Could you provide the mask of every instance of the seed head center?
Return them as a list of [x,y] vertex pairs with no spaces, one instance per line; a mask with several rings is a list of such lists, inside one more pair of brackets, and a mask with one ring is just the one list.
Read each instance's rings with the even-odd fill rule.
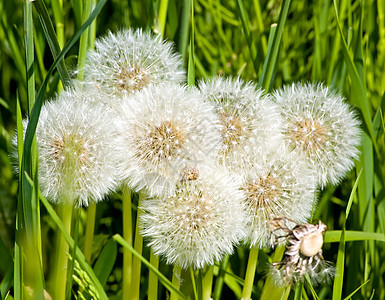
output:
[[67,134],[59,138],[55,138],[51,147],[52,154],[55,161],[56,161],[61,165],[79,165],[77,164],[85,165],[89,160],[90,153],[86,146],[85,141],[75,134]]
[[182,129],[178,127],[178,125],[170,121],[165,121],[154,127],[150,132],[139,144],[140,156],[144,158],[159,160],[164,159],[168,160],[176,157],[183,145],[186,140],[186,138]]
[[307,118],[305,118],[300,121],[296,123],[291,133],[292,139],[295,143],[300,145],[304,151],[309,150],[321,148],[324,143],[327,135],[327,132],[325,128],[319,121]]
[[193,181],[198,179],[199,177],[199,170],[195,168],[190,167],[184,167],[180,173],[181,177],[181,182]]
[[149,84],[149,77],[146,71],[142,68],[137,65],[134,65],[130,66],[126,66],[122,68],[118,74],[117,83],[118,88],[125,91],[130,92],[137,90],[139,90],[145,86]]
[[233,148],[238,144],[239,144],[241,138],[244,134],[244,125],[240,118],[234,114],[226,112],[221,112],[220,114],[220,118],[222,126],[223,126],[222,133],[223,142],[227,150],[231,150]]
[[255,207],[257,209],[265,208],[270,206],[272,202],[274,203],[281,193],[281,188],[279,183],[276,178],[269,174],[269,175],[263,178],[259,178],[255,180],[250,180],[246,185],[246,194],[248,199]]
[[203,191],[196,191],[183,196],[176,200],[177,206],[177,214],[182,226],[186,230],[190,232],[198,231],[203,228],[209,222],[211,218],[212,208],[210,202]]

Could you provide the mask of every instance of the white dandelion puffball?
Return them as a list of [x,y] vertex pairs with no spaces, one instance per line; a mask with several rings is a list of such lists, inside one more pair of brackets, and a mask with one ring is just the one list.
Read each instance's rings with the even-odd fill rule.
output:
[[267,96],[263,95],[263,90],[259,89],[251,82],[245,82],[239,78],[228,78],[219,77],[209,80],[200,82],[199,87],[206,100],[214,105],[221,122],[222,128],[221,136],[222,138],[222,148],[220,152],[219,158],[225,165],[234,171],[234,169],[241,173],[240,169],[250,164],[250,154],[261,153],[267,153],[274,150],[281,143],[283,138],[282,134],[283,122],[279,112],[278,106]]
[[225,254],[231,254],[234,247],[244,235],[244,221],[246,216],[243,201],[243,195],[240,191],[237,181],[220,168],[210,169],[183,168],[180,173],[180,179],[174,193],[170,195],[146,200],[142,205],[143,212],[140,222],[143,236],[147,239],[152,250],[155,254],[163,256],[168,264],[175,264],[183,268],[193,267],[199,269],[209,265],[213,265],[215,261],[220,261]]
[[199,91],[175,84],[168,83],[148,87],[143,90],[123,99],[120,106],[122,144],[124,149],[121,154],[124,161],[123,173],[128,185],[139,190],[143,189],[150,195],[159,195],[163,193],[169,194],[179,179],[179,171],[186,166],[192,166],[196,167],[210,159],[218,150],[220,143],[219,122],[211,106],[203,102]]
[[[84,85],[99,89],[110,96],[120,96],[123,94],[129,94],[150,84],[157,84],[163,82],[170,82],[181,83],[185,81],[185,73],[180,55],[173,52],[173,43],[164,41],[160,35],[156,35],[149,32],[142,32],[142,30],[125,29],[115,33],[110,32],[105,36],[95,41],[95,50],[90,50],[87,54],[84,69]],[[106,97],[105,102],[111,101],[109,97]]]
[[251,246],[267,247],[271,246],[271,240],[269,226],[269,221],[278,217],[285,217],[299,223],[307,221],[310,217],[315,199],[316,183],[316,178],[313,170],[309,169],[303,158],[299,156],[294,152],[289,152],[282,147],[275,153],[263,158],[258,158],[259,162],[251,167],[244,175],[244,180],[242,188],[245,194],[249,217],[249,223],[247,226],[248,234],[246,240],[250,242]]
[[39,182],[42,193],[50,200],[55,203],[74,204],[79,206],[83,205],[87,206],[89,201],[100,201],[107,193],[116,188],[119,175],[116,168],[119,164],[117,153],[119,139],[115,129],[114,118],[107,109],[100,106],[90,106],[80,98],[89,97],[93,95],[80,95],[69,90],[60,94],[56,100],[45,103],[42,108],[40,117],[36,132],[38,147],[39,171]]
[[288,143],[291,147],[305,156],[309,165],[317,171],[319,184],[322,188],[329,183],[333,184],[337,184],[354,165],[354,159],[358,157],[358,152],[357,148],[360,143],[360,124],[355,114],[347,103],[344,102],[344,98],[334,91],[323,85],[310,83],[304,84],[300,83],[296,83],[278,90],[274,94],[274,98],[279,105],[283,116],[286,122],[284,134]]

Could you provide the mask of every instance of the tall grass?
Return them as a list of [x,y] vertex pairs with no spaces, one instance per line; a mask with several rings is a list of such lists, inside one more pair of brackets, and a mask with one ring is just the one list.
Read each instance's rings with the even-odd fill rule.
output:
[[[122,294],[131,296],[132,289],[126,287],[134,281],[138,298],[165,299],[168,294],[174,299],[186,297],[200,299],[209,294],[215,299],[241,299],[249,255],[255,257],[251,281],[250,290],[245,293],[255,299],[350,299],[385,299],[385,289],[385,126],[384,118],[385,100],[385,5],[383,1],[331,1],[325,0],[313,1],[175,0],[142,1],[86,0],[61,1],[57,0],[0,1],[0,262],[0,294],[2,299],[44,299],[48,295],[55,295],[55,255],[57,243],[52,241],[61,237],[68,246],[69,272],[62,275],[67,279],[65,298],[91,299],[121,299]],[[139,238],[133,229],[138,212],[139,195],[125,191],[111,195],[102,203],[91,209],[77,208],[67,229],[59,217],[59,208],[50,204],[38,190],[38,169],[34,136],[42,103],[68,85],[68,79],[77,75],[73,71],[84,62],[85,51],[92,46],[96,36],[128,26],[152,30],[173,41],[184,59],[190,86],[200,79],[219,74],[238,75],[270,90],[295,81],[321,81],[340,90],[356,109],[362,122],[363,131],[361,153],[354,170],[337,186],[330,186],[320,193],[312,219],[321,219],[330,229],[325,235],[324,258],[336,263],[336,275],[332,281],[312,286],[308,280],[294,289],[287,287],[276,287],[267,275],[267,262],[282,257],[282,249],[260,251],[256,254],[245,246],[237,248],[236,252],[211,268],[199,272],[174,269],[160,258],[159,264],[146,245],[135,247],[132,242]],[[24,136],[20,120],[29,115],[30,123]],[[132,278],[122,275],[128,265],[139,274]],[[18,133],[18,149],[12,149],[11,142],[14,132]],[[122,211],[126,207],[130,209],[132,221],[127,220]],[[19,162],[12,162],[13,152],[18,152]],[[12,171],[15,165],[19,166],[19,179]],[[184,283],[179,287],[180,276]]]

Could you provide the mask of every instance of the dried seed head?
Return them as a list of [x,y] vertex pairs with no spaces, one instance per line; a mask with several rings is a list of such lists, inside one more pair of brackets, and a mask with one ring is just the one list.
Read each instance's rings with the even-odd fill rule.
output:
[[286,243],[286,249],[282,261],[273,264],[274,269],[272,271],[276,278],[278,283],[282,284],[283,281],[290,284],[294,284],[298,281],[302,280],[307,273],[311,280],[316,283],[324,279],[331,275],[333,268],[331,268],[329,263],[325,262],[322,255],[323,235],[326,230],[326,226],[321,221],[316,225],[306,223],[300,224],[286,218],[275,218],[270,222],[272,226],[272,236],[275,244],[282,243]]
[[309,233],[303,236],[302,239],[299,250],[301,254],[310,257],[314,256],[320,252],[322,248],[323,244],[323,234],[326,230],[326,225],[325,225],[320,221],[321,222],[317,225],[311,225],[312,228],[308,228]]

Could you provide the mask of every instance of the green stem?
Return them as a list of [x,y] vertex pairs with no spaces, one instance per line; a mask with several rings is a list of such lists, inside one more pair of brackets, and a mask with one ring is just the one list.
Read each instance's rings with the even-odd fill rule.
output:
[[[153,272],[150,271],[149,274],[148,293],[148,300],[157,300],[158,288],[158,279],[157,275]],[[155,255],[151,250],[150,259],[150,263],[155,267],[153,268],[159,269],[159,256]]]
[[[281,297],[285,292],[285,295],[290,292],[290,286],[288,287],[284,285],[285,286],[278,286],[274,283],[274,279],[269,275],[267,278],[263,287],[262,293],[260,299],[260,300],[281,299]],[[277,247],[272,257],[272,261],[275,262],[281,261],[285,250],[285,245],[281,245]]]
[[[122,197],[123,231],[123,237],[126,242],[130,245],[132,245],[132,219],[131,196],[131,191],[126,185],[123,189]],[[132,266],[132,253],[127,248],[123,248],[123,288],[122,286],[123,299],[129,299],[130,297],[131,280]]]
[[253,246],[250,250],[247,268],[246,271],[245,280],[243,289],[242,294],[242,299],[251,299],[252,290],[253,286],[256,269],[258,258],[259,249],[257,247]]
[[92,202],[89,206],[87,210],[86,229],[85,236],[84,251],[84,255],[87,262],[90,263],[91,260],[92,248],[94,231],[95,227],[96,207],[96,203]]
[[[65,299],[66,281],[67,269],[68,261],[67,252],[68,254],[69,247],[63,235],[61,235],[60,238],[58,250],[58,254],[56,266],[56,273],[54,289],[54,299],[63,300]],[[59,207],[59,210],[64,227],[66,231],[70,234],[71,230],[71,225],[72,213],[73,207],[69,205],[64,204]]]
[[213,265],[206,268],[206,271],[203,277],[202,287],[203,291],[203,299],[210,299],[211,297],[212,288],[213,280],[213,273],[214,267]]
[[[172,283],[177,289],[180,289],[181,268],[177,265],[175,265],[173,270]],[[171,292],[170,299],[171,300],[175,300],[179,299],[176,294],[172,293]]]
[[[135,257],[133,259],[132,266],[132,270],[131,293],[131,298],[129,299],[135,300],[139,300],[140,289],[141,267],[141,261],[139,258]],[[139,195],[138,207],[137,212],[136,226],[135,233],[134,248],[140,255],[142,254],[143,244],[143,238],[140,232],[139,224],[140,216],[142,212],[141,207],[140,209],[141,202],[144,196],[141,192]]]
[[219,270],[218,275],[216,278],[216,281],[213,294],[213,298],[214,300],[218,300],[221,299],[221,295],[222,289],[224,282],[225,272],[227,268],[229,260],[229,255],[226,255],[223,259],[221,263],[221,266]]

